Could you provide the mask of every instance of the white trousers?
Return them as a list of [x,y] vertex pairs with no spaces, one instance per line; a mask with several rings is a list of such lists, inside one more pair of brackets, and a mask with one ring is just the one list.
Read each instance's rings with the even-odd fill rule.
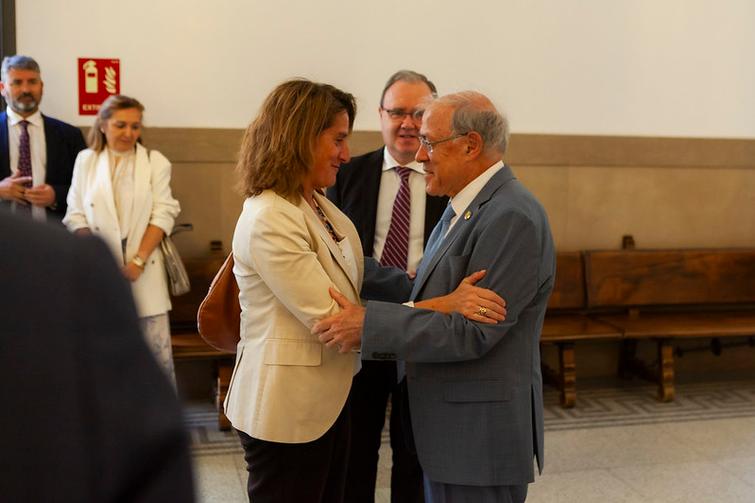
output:
[[175,387],[175,376],[171,342],[169,321],[167,312],[162,314],[140,318],[140,324],[143,335],[149,347],[158,363]]

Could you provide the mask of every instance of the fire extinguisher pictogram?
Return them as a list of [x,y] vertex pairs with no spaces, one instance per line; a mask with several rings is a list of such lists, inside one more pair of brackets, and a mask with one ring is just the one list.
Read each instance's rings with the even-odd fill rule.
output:
[[98,70],[96,64],[96,62],[92,60],[88,60],[82,65],[84,70],[85,76],[85,89],[86,93],[95,94],[98,92]]

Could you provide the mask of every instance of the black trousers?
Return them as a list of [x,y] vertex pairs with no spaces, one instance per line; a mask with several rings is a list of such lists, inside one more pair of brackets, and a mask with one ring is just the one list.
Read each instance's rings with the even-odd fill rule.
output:
[[240,431],[237,431],[245,452],[245,458],[249,474],[247,487],[249,499],[254,503],[342,503],[343,499],[350,440],[350,408],[348,400],[336,421],[322,437],[311,442],[294,444],[272,442],[256,439]]
[[385,420],[387,401],[391,396],[390,442],[392,450],[391,491],[391,503],[423,503],[423,475],[415,451],[408,407],[408,399],[405,381],[396,383],[396,363],[389,361],[363,361],[361,370],[354,378],[350,395],[351,409],[351,448],[344,502],[349,503],[373,503],[374,499],[381,434]]

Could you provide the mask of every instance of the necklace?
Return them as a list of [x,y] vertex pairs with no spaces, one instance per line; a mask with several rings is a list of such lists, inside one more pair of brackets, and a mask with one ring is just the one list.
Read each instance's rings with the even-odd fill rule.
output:
[[323,211],[313,198],[314,208],[323,224],[333,240],[334,240],[337,244],[340,240],[334,228],[327,218]]

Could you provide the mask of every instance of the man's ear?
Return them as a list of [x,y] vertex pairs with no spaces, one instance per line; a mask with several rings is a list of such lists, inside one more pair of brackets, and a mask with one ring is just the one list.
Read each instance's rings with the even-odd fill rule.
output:
[[467,133],[467,143],[466,152],[468,155],[475,156],[479,155],[483,151],[484,143],[480,134],[475,131]]

